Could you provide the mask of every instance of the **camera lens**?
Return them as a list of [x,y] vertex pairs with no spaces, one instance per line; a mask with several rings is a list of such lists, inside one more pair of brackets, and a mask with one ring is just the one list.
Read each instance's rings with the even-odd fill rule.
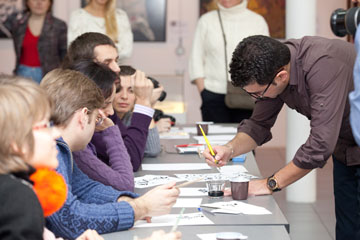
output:
[[341,9],[336,9],[332,14],[330,20],[330,24],[332,31],[336,36],[343,37],[347,34],[355,35],[358,23],[360,22],[360,15],[359,11],[360,9],[359,7],[355,7],[347,10]]
[[148,77],[149,81],[150,79],[153,84],[154,88],[158,88],[159,86],[159,82],[155,79],[151,77],[148,76],[147,79]]
[[166,94],[167,95],[165,91],[162,91],[162,92],[158,100],[159,101],[161,102],[162,101],[166,98]]

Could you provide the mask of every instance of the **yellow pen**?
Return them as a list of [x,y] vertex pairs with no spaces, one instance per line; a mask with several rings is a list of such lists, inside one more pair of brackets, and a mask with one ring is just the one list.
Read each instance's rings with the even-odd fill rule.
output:
[[205,134],[201,126],[202,125],[198,125],[202,133],[206,143],[209,149],[211,154],[214,158],[215,160],[216,165],[218,162],[215,158],[215,154]]

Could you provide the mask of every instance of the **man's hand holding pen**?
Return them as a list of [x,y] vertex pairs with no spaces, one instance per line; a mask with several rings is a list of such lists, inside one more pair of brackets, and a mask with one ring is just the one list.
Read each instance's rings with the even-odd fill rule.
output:
[[[215,154],[215,157],[213,157],[211,153],[209,148],[206,148],[203,152],[202,154],[206,161],[209,166],[216,167],[221,167],[227,164],[227,163],[230,159],[232,154],[232,149],[227,146],[223,145],[225,146],[216,146],[212,147]],[[216,163],[217,160],[217,165]]]

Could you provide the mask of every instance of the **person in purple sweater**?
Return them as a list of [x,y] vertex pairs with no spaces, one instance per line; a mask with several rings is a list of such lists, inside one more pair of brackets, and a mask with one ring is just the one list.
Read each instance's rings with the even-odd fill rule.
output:
[[[145,79],[143,73],[138,72],[137,76],[134,83],[134,92],[137,98],[132,117],[131,123],[127,128],[115,114],[110,117],[119,128],[132,164],[133,170],[135,173],[139,168],[143,158],[147,139],[149,126],[153,117],[154,111],[151,107],[151,100],[153,85],[150,80]],[[118,75],[120,69],[117,63],[118,57],[118,53],[114,42],[108,37],[102,33],[88,32],[90,33],[85,33],[76,38],[70,45],[62,68],[67,68],[77,62],[84,60],[89,60],[105,64]],[[97,155],[103,162],[108,163],[109,161],[109,155],[108,155],[105,142],[101,133],[96,132],[93,137],[91,142],[96,148]]]
[[[132,227],[135,221],[149,217],[162,215],[169,213],[179,194],[179,190],[175,187],[175,182],[154,188],[140,197],[129,191],[120,191],[96,181],[92,180],[78,168],[72,157],[72,151],[78,151],[85,148],[93,135],[97,123],[101,122],[103,114],[100,109],[104,106],[104,98],[102,93],[95,83],[79,72],[71,70],[55,69],[47,74],[42,80],[41,85],[53,101],[55,108],[51,119],[57,127],[61,136],[57,141],[57,145],[59,165],[56,171],[64,176],[68,189],[68,193],[65,203],[60,210],[46,219],[46,227],[58,236],[69,239],[73,239],[86,229],[90,228],[95,230],[101,234],[128,229]],[[178,239],[181,233],[175,233],[163,234],[155,239]]]
[[92,179],[121,191],[134,191],[134,174],[133,174],[131,161],[119,129],[108,116],[114,114],[112,103],[115,96],[116,87],[115,82],[118,78],[117,74],[115,73],[105,65],[90,61],[80,61],[71,66],[70,69],[81,72],[96,84],[101,90],[105,100],[105,103],[101,110],[103,120],[102,123],[96,126],[95,131],[100,135],[105,148],[106,155],[108,156],[108,161],[105,162],[98,158],[95,146],[90,142],[85,149],[79,151],[73,152],[74,159],[80,169]]

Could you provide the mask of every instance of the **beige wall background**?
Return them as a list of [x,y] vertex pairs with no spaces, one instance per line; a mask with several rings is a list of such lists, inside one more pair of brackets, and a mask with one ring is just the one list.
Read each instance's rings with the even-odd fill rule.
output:
[[[199,11],[199,5],[198,1],[190,0],[167,0],[167,41],[164,43],[135,43],[132,58],[127,62],[151,75],[175,75],[180,72],[184,72],[183,82],[184,98],[186,109],[186,122],[191,123],[200,120],[201,116],[199,110],[201,101],[195,86],[191,84],[187,72],[187,64],[189,53],[191,49],[193,35],[195,30]],[[346,8],[346,0],[317,0],[317,35],[330,38],[335,38],[331,31],[329,24],[330,13],[337,8]],[[15,64],[15,57],[11,40],[7,39],[5,40],[0,40],[0,72],[11,74]],[[286,143],[286,113],[284,109],[280,113],[276,123],[273,129],[273,139],[263,146],[272,147],[285,147]],[[58,0],[54,2],[54,15],[59,18],[67,22],[72,11],[80,7],[80,0]],[[179,57],[175,53],[176,47],[178,46],[180,37],[182,37],[185,50],[185,54]]]

